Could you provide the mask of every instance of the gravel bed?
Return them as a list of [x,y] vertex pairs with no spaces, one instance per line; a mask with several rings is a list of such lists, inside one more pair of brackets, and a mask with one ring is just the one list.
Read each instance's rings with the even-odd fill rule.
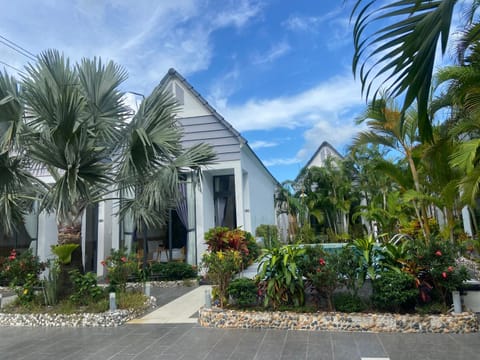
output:
[[199,324],[204,327],[223,328],[266,328],[300,330],[341,331],[376,332],[428,333],[467,333],[478,332],[479,328],[477,317],[474,313],[468,313],[437,315],[428,315],[424,316],[418,315],[359,313],[340,313],[322,312],[309,314],[305,313],[281,312],[263,312],[227,310],[216,308],[209,309],[203,308],[199,312]]
[[[150,282],[151,290],[151,295],[146,304],[145,309],[135,311],[133,310],[116,310],[111,312],[97,313],[59,314],[26,314],[4,313],[0,312],[0,326],[17,326],[40,327],[113,327],[120,326],[131,320],[151,311],[157,307],[157,297],[160,301],[160,306],[178,296],[191,290],[192,287],[198,286],[198,281],[195,279],[186,281],[154,281]],[[3,301],[6,302],[8,296],[13,294],[12,290],[6,287],[0,287],[0,293],[4,297]],[[127,289],[144,289],[144,283],[127,283]],[[162,289],[169,290],[167,294]],[[98,284],[101,286],[107,286],[104,284]],[[189,284],[191,287],[184,286]]]

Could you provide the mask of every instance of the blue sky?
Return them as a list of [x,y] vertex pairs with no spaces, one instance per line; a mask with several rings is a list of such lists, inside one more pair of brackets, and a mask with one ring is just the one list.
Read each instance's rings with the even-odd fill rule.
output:
[[[366,107],[351,71],[352,37],[349,16],[353,1],[331,0],[314,1],[310,0],[136,0],[112,0],[108,1],[86,0],[59,1],[51,0],[17,0],[3,3],[0,15],[0,35],[36,54],[48,48],[57,48],[73,60],[96,56],[115,61],[125,67],[130,76],[123,89],[148,95],[172,66],[178,71],[244,136],[260,158],[279,181],[294,178],[323,141],[328,141],[342,153],[360,127],[354,124],[355,117]],[[0,61],[20,69],[28,63],[28,58],[0,43]]]

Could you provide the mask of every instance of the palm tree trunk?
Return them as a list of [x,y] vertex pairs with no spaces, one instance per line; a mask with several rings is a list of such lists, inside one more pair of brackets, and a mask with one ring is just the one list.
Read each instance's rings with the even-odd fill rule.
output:
[[452,243],[453,245],[454,241],[454,225],[455,223],[453,210],[451,208],[447,207],[445,209],[445,217],[446,217],[449,234],[450,240]]
[[[428,221],[428,216],[426,207],[423,201],[421,201],[420,206],[420,211],[421,219],[420,223],[426,242],[428,243],[430,239],[430,229]],[[414,182],[415,189],[417,193],[421,193],[421,189],[417,170],[412,156],[410,151],[406,149],[406,153],[408,160],[409,165]]]
[[67,244],[78,244],[79,246],[72,254],[72,258],[70,266],[73,269],[78,269],[83,273],[82,249],[81,232],[82,224],[81,220],[81,215],[77,215],[79,216],[74,216],[74,219],[64,220],[63,221],[59,219],[57,224],[58,234],[58,245]]

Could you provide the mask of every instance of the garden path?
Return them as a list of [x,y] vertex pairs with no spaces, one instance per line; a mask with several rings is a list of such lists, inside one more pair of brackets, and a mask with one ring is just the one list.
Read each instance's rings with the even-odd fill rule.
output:
[[169,324],[192,323],[197,323],[197,313],[201,306],[205,305],[206,293],[211,294],[211,286],[207,285],[202,285],[168,303],[162,306],[150,313],[140,318],[130,321],[129,324]]

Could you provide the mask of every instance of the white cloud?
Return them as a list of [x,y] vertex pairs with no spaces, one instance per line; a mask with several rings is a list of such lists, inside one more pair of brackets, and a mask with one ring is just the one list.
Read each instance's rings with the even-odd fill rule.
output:
[[240,75],[239,69],[236,65],[232,70],[214,80],[210,87],[209,91],[209,95],[207,97],[210,103],[214,104],[218,109],[226,109],[228,101],[228,97],[232,95],[235,92],[236,88],[235,84]]
[[310,31],[313,29],[312,24],[318,24],[319,22],[317,17],[302,17],[295,15],[291,15],[287,20],[283,22],[283,24],[288,30],[297,31]]
[[340,7],[334,10],[321,16],[308,16],[294,15],[290,15],[287,20],[282,23],[285,28],[291,31],[312,32],[318,32],[320,25],[330,20],[335,18],[339,13]]
[[263,160],[264,165],[268,167],[273,166],[284,165],[288,165],[297,164],[301,163],[301,159],[298,159],[297,157],[294,157],[290,158],[277,158],[273,159]]
[[262,5],[258,2],[256,3],[250,2],[247,0],[240,1],[236,1],[232,2],[231,8],[224,11],[220,11],[214,18],[212,22],[214,25],[214,27],[224,27],[232,25],[238,28],[242,27],[252,18],[258,15],[262,9]]
[[[100,56],[104,59],[113,60],[127,68],[129,73],[128,89],[148,94],[172,66],[186,76],[208,68],[215,53],[212,35],[215,31],[228,27],[240,29],[248,25],[255,18],[261,16],[262,6],[257,0],[226,1],[214,6],[207,0],[184,0],[166,1],[146,0],[138,1],[133,5],[129,0],[76,0],[72,2],[61,2],[49,0],[39,0],[34,7],[29,0],[19,0],[5,4],[0,15],[0,30],[3,36],[13,39],[34,53],[38,53],[47,48],[58,48],[74,61],[84,57]],[[11,52],[10,56],[1,58],[4,62],[21,67],[29,61],[18,54]],[[12,18],[11,14],[22,14],[22,16]]]
[[365,125],[356,125],[354,119],[350,117],[345,118],[341,118],[334,121],[322,120],[318,122],[311,128],[304,132],[305,143],[302,148],[297,154],[297,158],[304,160],[308,160],[323,141],[327,141],[341,153],[343,153],[343,151],[346,146],[351,144],[353,137],[365,128]]
[[256,65],[271,63],[277,59],[288,53],[291,49],[290,45],[286,41],[282,41],[282,42],[275,44],[266,52],[262,54],[257,54],[253,56],[252,63]]
[[256,149],[265,148],[269,148],[278,146],[278,144],[277,142],[269,141],[258,140],[258,141],[249,142],[250,147],[255,150]]
[[310,127],[322,119],[329,122],[339,118],[341,114],[347,113],[357,106],[364,103],[360,97],[359,85],[355,83],[350,74],[332,78],[310,89],[295,95],[268,99],[252,99],[241,105],[232,105],[222,111],[228,121],[239,131],[260,130],[279,128],[285,128]]

